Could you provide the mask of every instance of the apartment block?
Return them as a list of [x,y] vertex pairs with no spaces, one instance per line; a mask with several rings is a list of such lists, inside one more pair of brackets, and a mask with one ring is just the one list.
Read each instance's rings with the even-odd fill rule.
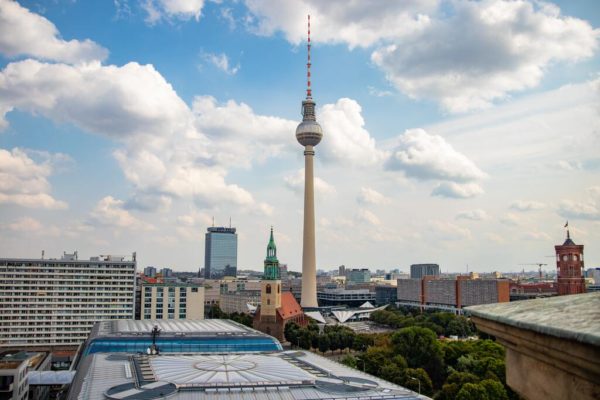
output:
[[76,252],[72,254],[65,254],[59,259],[32,259],[4,258],[0,259],[0,348],[50,348],[57,347],[72,348],[77,346],[85,340],[95,322],[110,319],[130,319],[134,318],[135,273],[136,269],[135,252],[131,260],[125,260],[125,257],[107,256],[93,257],[88,260],[79,260]]
[[141,309],[140,316],[142,320],[181,319],[204,319],[204,287],[198,285],[182,283],[149,283],[143,282],[141,289]]

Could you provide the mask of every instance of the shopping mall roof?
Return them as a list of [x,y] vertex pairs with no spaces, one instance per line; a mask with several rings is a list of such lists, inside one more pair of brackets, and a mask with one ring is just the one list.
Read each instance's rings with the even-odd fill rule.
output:
[[290,399],[427,399],[412,391],[306,351],[288,351],[273,353],[251,354],[162,354],[158,355],[94,354],[87,358],[88,366],[86,374],[78,374],[68,395],[68,400],[83,399],[115,399],[123,400],[144,399],[149,400],[167,397],[176,400],[204,398],[211,399]]

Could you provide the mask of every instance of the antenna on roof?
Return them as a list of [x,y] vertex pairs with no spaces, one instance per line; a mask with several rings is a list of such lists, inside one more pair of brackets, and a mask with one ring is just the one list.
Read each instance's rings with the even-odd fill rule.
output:
[[312,98],[311,83],[311,74],[310,70],[311,66],[311,59],[310,52],[311,48],[310,31],[310,13],[308,16],[308,38],[307,47],[308,51],[307,56],[308,54],[307,63],[307,99],[308,99]]
[[212,218],[212,227],[214,227],[214,215]]
[[231,217],[229,217],[229,227],[230,229],[232,224],[231,221]]

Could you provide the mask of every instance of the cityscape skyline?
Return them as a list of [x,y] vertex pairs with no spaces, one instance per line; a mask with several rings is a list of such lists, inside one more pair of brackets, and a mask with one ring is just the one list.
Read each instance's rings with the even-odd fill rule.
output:
[[[320,145],[315,168],[317,268],[358,267],[408,269],[412,263],[438,263],[443,272],[463,272],[466,265],[478,272],[521,270],[519,264],[548,262],[554,245],[564,242],[563,221],[569,220],[574,243],[586,245],[586,269],[600,265],[600,243],[599,73],[600,12],[593,2],[532,3],[528,2],[425,2],[418,5],[386,3],[370,8],[333,2],[328,8],[314,1],[200,3],[188,9],[168,8],[165,2],[99,4],[20,2],[0,1],[0,165],[0,251],[4,257],[37,257],[43,249],[51,258],[74,249],[85,255],[138,253],[140,270],[147,265],[168,266],[180,271],[196,271],[203,266],[204,233],[214,215],[219,226],[232,217],[239,234],[238,269],[261,269],[267,226],[276,226],[279,246],[291,271],[301,270],[303,164],[293,133],[300,119],[297,107],[304,85],[305,14],[313,15],[313,65],[319,120],[326,134]],[[517,13],[526,27],[516,35],[494,29],[516,27]],[[456,29],[463,23],[479,34],[468,38]],[[402,28],[388,24],[385,14],[406,22]]]

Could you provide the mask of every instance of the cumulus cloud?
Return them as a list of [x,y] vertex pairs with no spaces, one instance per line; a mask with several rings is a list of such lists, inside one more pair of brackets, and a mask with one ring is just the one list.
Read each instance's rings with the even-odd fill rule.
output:
[[170,19],[175,18],[183,20],[188,20],[192,18],[198,21],[201,15],[202,8],[204,7],[204,0],[145,0],[141,5],[147,14],[146,19],[146,23],[153,24],[162,19]]
[[[229,128],[241,137],[248,132],[238,119],[247,117],[251,119],[255,117],[249,108],[231,106],[228,113],[216,113],[210,118],[204,118],[201,111],[196,116],[152,65],[127,64],[121,67],[103,66],[97,63],[83,65],[47,64],[32,59],[9,64],[0,74],[0,111],[4,117],[13,108],[43,115],[59,123],[71,123],[87,131],[117,140],[122,145],[113,153],[127,179],[139,194],[129,202],[128,207],[148,208],[135,199],[155,193],[162,204],[167,205],[160,195],[175,197],[190,197],[203,207],[220,203],[234,204],[253,211],[270,212],[267,204],[259,204],[247,190],[226,181],[228,159],[221,154],[232,153],[217,132]],[[260,129],[261,117],[257,117],[256,132]],[[199,129],[206,129],[211,138],[201,133]],[[220,127],[218,118],[222,118]]]
[[0,53],[10,57],[25,55],[43,59],[71,63],[87,62],[95,60],[104,60],[108,54],[108,50],[88,39],[83,41],[73,40],[66,41],[62,39],[55,25],[44,17],[31,12],[26,8],[11,0],[0,0]]
[[152,225],[135,217],[124,208],[124,201],[116,199],[111,196],[106,196],[97,203],[90,216],[90,221],[93,225],[97,225],[135,230],[142,230],[146,231],[155,229]]
[[[67,208],[67,204],[51,196],[50,191],[51,188],[47,178],[53,173],[54,163],[51,155],[46,156],[44,161],[38,163],[28,155],[26,151],[18,148],[15,148],[10,151],[0,148],[0,204],[14,204],[30,208],[63,209]],[[62,154],[58,157],[64,157]]]
[[553,240],[552,239],[548,234],[544,232],[534,231],[530,231],[526,232],[523,232],[521,236],[524,240],[543,241],[549,242]]
[[418,30],[374,51],[371,60],[384,71],[391,82],[401,91],[414,98],[427,98],[439,101],[444,108],[452,112],[461,112],[489,106],[492,101],[506,97],[510,92],[524,90],[538,85],[548,65],[553,62],[573,62],[592,56],[597,48],[600,31],[592,28],[588,22],[574,18],[561,16],[558,6],[540,2],[491,0],[479,2],[452,2],[453,12],[446,16],[432,19],[425,29]]
[[368,210],[360,208],[357,212],[356,217],[357,221],[364,223],[367,223],[371,225],[377,226],[381,225],[381,220],[372,212]]
[[324,1],[316,0],[304,0],[289,2],[284,2],[277,0],[246,0],[245,2],[253,18],[248,26],[255,32],[262,35],[271,35],[278,31],[282,31],[289,42],[297,44],[306,39],[306,21],[299,22],[298,17],[310,12],[313,26],[311,38],[314,42],[335,43],[344,43],[351,47],[368,47],[381,40],[402,36],[409,32],[421,29],[429,24],[429,18],[424,14],[434,11],[439,1],[433,0],[386,1],[370,2],[335,0]]
[[561,201],[558,207],[558,214],[566,218],[587,220],[600,221],[600,186],[592,186],[587,189],[587,198],[579,201],[565,200]]
[[234,75],[238,72],[240,68],[240,63],[236,64],[235,66],[231,65],[229,58],[226,54],[222,53],[218,54],[207,53],[203,53],[202,56],[203,59],[229,75]]
[[[303,193],[304,189],[304,185],[305,179],[304,180],[305,171],[303,167],[295,173],[291,175],[284,177],[284,181],[287,188],[299,194]],[[318,177],[313,177],[315,194],[323,198],[329,197],[335,194],[336,192],[335,188],[331,185],[322,179]]]
[[464,183],[484,178],[486,176],[469,158],[457,151],[441,136],[428,134],[424,129],[410,129],[398,138],[396,146],[392,150],[391,154],[386,163],[386,167],[391,170],[403,170],[407,176],[422,180],[446,180]]
[[463,240],[468,239],[472,236],[470,230],[449,222],[436,220],[432,220],[427,223],[427,229],[430,235],[437,239],[442,240]]
[[445,197],[449,198],[462,199],[471,198],[484,193],[484,191],[478,184],[474,183],[459,184],[452,182],[440,182],[432,191],[432,196]]
[[519,200],[514,202],[510,205],[510,209],[517,211],[524,212],[539,210],[544,209],[546,205],[543,203],[536,201],[531,201]]
[[462,219],[476,221],[481,221],[489,219],[489,216],[484,210],[480,209],[474,209],[476,210],[471,210],[459,212],[456,216],[456,219]]
[[504,215],[504,216],[500,218],[500,222],[505,225],[510,226],[519,226],[521,223],[521,219],[516,215],[512,213],[508,213]]
[[368,204],[377,205],[389,204],[392,201],[387,197],[374,189],[367,187],[362,187],[357,197],[357,201],[359,204],[368,205]]
[[268,157],[275,157],[286,151],[298,150],[300,146],[295,143],[293,135],[298,122],[276,117],[256,114],[247,104],[230,100],[220,105],[213,96],[197,96],[193,103],[193,111],[197,129],[203,132],[212,141],[212,145],[215,149],[212,153],[218,162],[225,165],[249,167],[253,161],[263,161]]
[[9,223],[1,228],[7,229],[13,232],[20,233],[27,235],[52,236],[56,237],[64,233],[58,227],[53,225],[43,224],[38,220],[29,216],[25,216],[17,219],[10,223]]
[[364,166],[373,165],[381,161],[384,157],[384,153],[376,147],[375,140],[364,127],[365,122],[362,116],[362,109],[359,103],[352,99],[346,98],[341,98],[334,104],[327,104],[322,107],[318,118],[323,128],[325,138],[317,148],[320,158],[325,162],[333,162],[341,164]]

